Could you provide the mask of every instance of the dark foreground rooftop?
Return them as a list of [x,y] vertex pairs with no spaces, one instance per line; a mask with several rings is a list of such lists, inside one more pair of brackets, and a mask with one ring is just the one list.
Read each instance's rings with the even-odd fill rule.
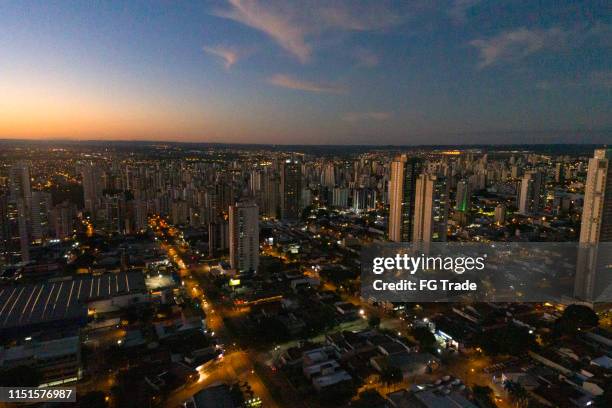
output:
[[87,276],[46,281],[45,283],[0,287],[0,332],[25,326],[43,325],[47,323],[63,321],[85,320],[87,316],[87,303],[94,300],[103,299],[131,293],[141,293],[146,291],[144,279],[140,272],[130,272],[126,273],[110,273],[94,276]]

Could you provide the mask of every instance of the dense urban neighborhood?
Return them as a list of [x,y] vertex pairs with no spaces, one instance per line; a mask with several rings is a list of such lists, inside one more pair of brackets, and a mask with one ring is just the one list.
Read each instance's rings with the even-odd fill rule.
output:
[[391,302],[362,296],[362,252],[373,245],[445,242],[512,243],[572,242],[589,245],[612,240],[612,150],[596,146],[347,147],[218,145],[165,143],[93,142],[1,142],[0,193],[0,386],[76,387],[79,407],[366,407],[370,408],[441,407],[608,407],[612,405],[612,319],[610,304],[589,298],[593,286],[577,271],[572,294],[545,302]]

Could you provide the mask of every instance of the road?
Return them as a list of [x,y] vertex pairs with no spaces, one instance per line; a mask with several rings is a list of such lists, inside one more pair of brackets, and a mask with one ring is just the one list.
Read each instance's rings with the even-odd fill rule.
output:
[[215,363],[211,366],[200,370],[200,379],[195,383],[170,395],[166,400],[165,406],[172,408],[179,406],[197,392],[216,383],[226,383],[231,384],[238,381],[248,383],[255,395],[261,398],[264,407],[279,407],[269,393],[267,389],[261,380],[254,371],[251,356],[246,352],[242,350],[227,352],[222,361]]
[[[256,353],[252,351],[236,349],[227,353],[223,361],[216,366],[202,373],[201,379],[197,383],[170,396],[167,406],[175,407],[198,391],[216,382],[224,382],[247,381],[256,395],[260,397],[265,407],[275,407],[280,406],[274,400],[259,376],[253,371],[253,363],[257,361],[264,364],[274,362],[283,351],[297,343],[287,342],[266,353]],[[235,347],[231,337],[224,328],[223,317],[237,312],[211,303],[206,297],[202,289],[200,273],[205,273],[209,268],[203,267],[187,268],[181,257],[186,250],[185,246],[175,246],[171,242],[176,236],[176,229],[162,242],[162,246],[168,253],[172,261],[179,267],[186,293],[199,300],[207,316],[207,325],[221,343]],[[504,395],[499,386],[493,383],[491,375],[484,373],[483,369],[492,363],[489,359],[479,354],[467,356],[458,355],[450,364],[446,364],[439,370],[430,375],[420,376],[411,380],[388,386],[373,384],[364,388],[374,387],[383,393],[391,392],[401,388],[406,388],[415,383],[424,383],[436,380],[447,374],[461,379],[468,385],[487,385],[495,390],[495,395]],[[381,319],[380,328],[392,330],[400,335],[409,337],[410,328],[408,320],[392,316],[381,308],[370,305],[358,297],[344,294],[343,300],[352,302],[363,310],[361,319],[340,325],[337,330],[359,330],[367,327],[367,319],[374,315]],[[497,403],[500,408],[511,407],[506,399],[498,399]],[[322,341],[324,336],[317,336],[310,341]],[[294,405],[303,405],[299,400]]]
[[166,399],[165,406],[173,408],[179,406],[197,392],[215,383],[224,383],[247,382],[255,395],[261,399],[264,407],[270,407],[274,408],[279,406],[273,398],[261,379],[255,371],[253,365],[257,357],[253,352],[236,348],[224,327],[222,315],[223,309],[212,304],[206,297],[199,282],[192,274],[196,268],[192,271],[186,265],[182,258],[186,250],[185,245],[176,245],[175,243],[178,233],[173,227],[169,227],[163,219],[154,219],[149,226],[155,231],[161,247],[167,254],[170,260],[178,267],[185,291],[192,298],[199,301],[206,315],[208,329],[221,344],[229,344],[222,360],[204,368],[200,369],[200,379],[195,383],[173,393]]

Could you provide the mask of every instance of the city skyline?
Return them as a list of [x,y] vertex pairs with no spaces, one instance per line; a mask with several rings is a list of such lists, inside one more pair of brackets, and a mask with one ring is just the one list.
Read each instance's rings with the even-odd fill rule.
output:
[[610,26],[604,3],[593,1],[516,6],[480,1],[418,2],[405,3],[363,2],[356,6],[345,2],[310,2],[305,9],[298,3],[232,0],[174,5],[147,2],[107,3],[94,8],[74,3],[50,3],[8,2],[0,5],[0,60],[5,61],[0,82],[0,139],[138,140],[263,144],[389,144],[393,145],[507,143],[605,143],[611,139],[609,48]]
[[[464,408],[507,408],[545,399],[555,406],[610,407],[610,342],[612,338],[610,247],[612,192],[611,149],[585,145],[417,148],[242,146],[169,143],[113,143],[3,142],[0,188],[0,385],[58,391],[55,401],[71,399],[75,407],[322,407],[456,406]],[[9,403],[29,395],[13,390]],[[581,385],[566,380],[584,374]]]

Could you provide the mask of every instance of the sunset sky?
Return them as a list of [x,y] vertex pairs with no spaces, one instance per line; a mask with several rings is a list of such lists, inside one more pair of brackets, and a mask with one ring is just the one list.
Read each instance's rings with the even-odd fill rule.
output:
[[311,144],[374,144],[572,142],[612,143],[612,24],[608,1],[547,1],[531,2],[460,0],[448,1],[266,1],[244,0],[212,1],[52,1],[0,0],[0,138],[127,139],[217,142]]

